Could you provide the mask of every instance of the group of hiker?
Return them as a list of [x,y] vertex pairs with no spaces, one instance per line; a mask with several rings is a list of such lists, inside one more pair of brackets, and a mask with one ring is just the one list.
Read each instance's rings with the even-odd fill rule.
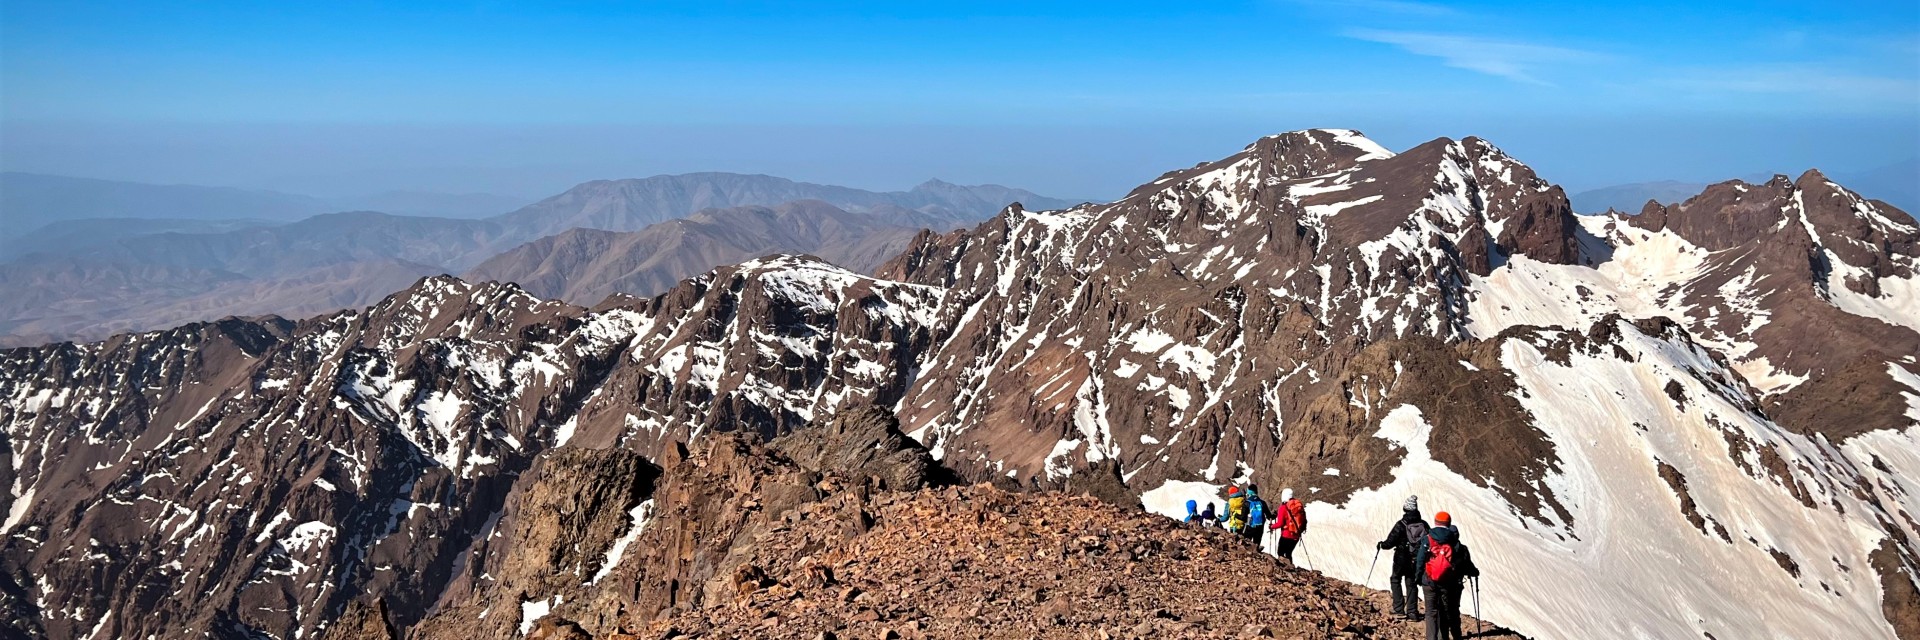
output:
[[1282,491],[1279,508],[1273,508],[1263,499],[1258,496],[1258,486],[1250,483],[1243,487],[1229,486],[1224,511],[1216,513],[1214,503],[1208,502],[1204,512],[1197,511],[1198,503],[1192,499],[1187,502],[1188,515],[1185,521],[1190,523],[1197,522],[1210,526],[1218,525],[1230,532],[1249,539],[1258,547],[1262,544],[1265,534],[1269,530],[1279,532],[1276,549],[1279,556],[1292,560],[1294,551],[1308,526],[1304,504],[1292,494],[1291,488]]
[[[1462,638],[1460,603],[1468,579],[1477,579],[1480,573],[1448,512],[1437,512],[1431,525],[1421,516],[1417,496],[1410,496],[1403,505],[1402,517],[1391,525],[1385,538],[1375,545],[1379,551],[1392,551],[1390,598],[1393,615],[1424,624],[1427,640]],[[1217,512],[1211,501],[1201,510],[1198,501],[1188,500],[1186,522],[1220,527],[1260,545],[1267,530],[1280,532],[1276,552],[1290,561],[1308,526],[1304,504],[1287,489],[1282,492],[1279,508],[1273,509],[1258,495],[1257,485],[1229,486],[1223,511]],[[1421,612],[1422,590],[1427,604],[1424,617]]]

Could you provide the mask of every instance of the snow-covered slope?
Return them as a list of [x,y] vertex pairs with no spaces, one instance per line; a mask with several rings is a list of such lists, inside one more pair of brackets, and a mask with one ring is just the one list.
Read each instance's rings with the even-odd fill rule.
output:
[[[1891,537],[1883,528],[1919,507],[1911,501],[1856,495],[1852,485],[1873,465],[1872,459],[1782,429],[1758,413],[1734,372],[1677,327],[1605,318],[1588,330],[1524,329],[1499,339],[1499,364],[1524,391],[1520,401],[1560,455],[1561,469],[1546,479],[1556,499],[1568,509],[1569,520],[1528,518],[1499,495],[1433,458],[1427,444],[1435,429],[1412,403],[1386,407],[1375,436],[1406,452],[1388,484],[1317,505],[1313,549],[1326,571],[1354,580],[1364,579],[1372,550],[1408,495],[1421,495],[1424,505],[1452,512],[1483,571],[1484,613],[1540,637],[1888,637],[1892,631],[1882,617],[1882,585],[1873,556]],[[1920,470],[1910,459],[1893,461],[1891,472],[1909,477]],[[1917,533],[1909,522],[1898,535],[1910,538]]]

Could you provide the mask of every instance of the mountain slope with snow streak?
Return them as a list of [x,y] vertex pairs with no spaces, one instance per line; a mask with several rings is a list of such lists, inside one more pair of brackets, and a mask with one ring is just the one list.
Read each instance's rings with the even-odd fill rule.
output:
[[[1636,317],[1663,315],[1684,323],[1690,332],[1730,359],[1782,424],[1805,433],[1825,433],[1834,438],[1906,425],[1897,400],[1903,388],[1889,370],[1914,371],[1910,357],[1920,352],[1920,274],[1920,231],[1903,212],[1860,197],[1811,170],[1795,181],[1779,176],[1766,184],[1722,183],[1672,208],[1654,206],[1637,216],[1582,216],[1583,265],[1546,265],[1520,256],[1473,285],[1473,333],[1483,339],[1515,324],[1579,327],[1611,312]],[[1834,413],[1828,405],[1843,399],[1871,411]],[[1820,348],[1803,348],[1807,335],[1819,332]]]
[[[1762,185],[1723,184],[1682,205],[1623,219],[1575,217],[1558,190],[1482,140],[1437,141],[1391,156],[1342,146],[1337,133],[1301,132],[1262,140],[1234,157],[1163,177],[1114,203],[1056,212],[1012,211],[974,231],[927,238],[881,273],[897,279],[948,286],[945,336],[899,411],[904,424],[955,467],[1047,485],[1078,471],[1115,463],[1146,506],[1178,518],[1186,500],[1216,501],[1229,481],[1295,488],[1335,513],[1319,520],[1324,531],[1352,527],[1351,554],[1320,552],[1338,576],[1361,580],[1366,546],[1405,496],[1380,500],[1379,513],[1347,507],[1356,496],[1400,479],[1404,445],[1374,436],[1399,405],[1421,410],[1433,434],[1428,456],[1465,483],[1445,489],[1487,496],[1515,567],[1630,521],[1600,517],[1690,476],[1694,492],[1727,491],[1725,499],[1687,498],[1706,524],[1652,542],[1651,553],[1703,569],[1737,558],[1780,574],[1730,575],[1785,606],[1809,605],[1826,612],[1819,620],[1872,637],[1889,635],[1886,615],[1914,599],[1913,505],[1894,487],[1877,498],[1803,503],[1799,511],[1739,524],[1737,546],[1710,527],[1732,527],[1711,513],[1759,509],[1746,503],[1816,495],[1902,471],[1841,452],[1840,445],[1866,432],[1897,449],[1914,427],[1895,379],[1911,371],[1914,336],[1867,313],[1859,295],[1897,316],[1914,252],[1911,231],[1816,173]],[[1577,419],[1615,429],[1707,418],[1645,413],[1687,390],[1684,382],[1583,389],[1595,413],[1566,413],[1536,401],[1554,380],[1521,376],[1486,350],[1502,332],[1527,324],[1586,332],[1611,313],[1630,318],[1674,317],[1679,342],[1719,356],[1717,391],[1741,413],[1710,416],[1738,446],[1738,477],[1700,451],[1666,450],[1661,464],[1627,464],[1570,432]],[[1548,599],[1494,617],[1523,631],[1553,638],[1582,636],[1568,618],[1629,633],[1753,632],[1709,605],[1735,591],[1703,584],[1685,594],[1626,598],[1676,602],[1704,613],[1637,621],[1631,607],[1572,617]],[[1632,473],[1633,491],[1599,492],[1594,468]],[[1574,572],[1605,571],[1614,549],[1566,566]],[[1597,356],[1629,368],[1645,360],[1623,347]],[[1824,555],[1824,533],[1857,541]],[[1817,325],[1823,349],[1795,349]],[[1850,408],[1803,411],[1809,397]],[[1689,522],[1674,498],[1669,521]]]
[[592,311],[532,298],[515,287],[432,277],[366,310],[298,322],[236,319],[121,337],[102,343],[13,350],[0,355],[0,416],[11,457],[4,476],[7,538],[0,545],[0,595],[11,629],[31,636],[82,637],[97,629],[107,637],[293,637],[321,630],[355,597],[380,596],[403,627],[418,618],[467,563],[468,545],[487,536],[509,490],[539,451],[566,444],[684,440],[710,428],[780,433],[850,398],[897,395],[910,371],[887,360],[925,337],[921,310],[938,304],[938,290],[880,282],[803,257],[774,257],[716,271],[657,298]]
[[[576,450],[625,450],[656,462],[720,431],[775,437],[868,406],[891,408],[902,428],[965,479],[1031,489],[1091,489],[1177,518],[1188,499],[1217,501],[1226,483],[1255,481],[1270,497],[1290,487],[1309,502],[1314,525],[1301,560],[1342,580],[1364,580],[1370,549],[1408,492],[1456,515],[1487,571],[1488,617],[1535,637],[1807,635],[1833,629],[1851,637],[1919,637],[1920,346],[1910,326],[1916,231],[1879,203],[1860,199],[1816,173],[1760,184],[1722,183],[1683,203],[1630,216],[1576,217],[1561,190],[1483,139],[1438,139],[1395,154],[1347,129],[1270,135],[1227,158],[1165,175],[1115,202],[1039,212],[1016,206],[972,230],[921,235],[871,278],[803,256],[773,256],[713,270],[648,300],[616,297],[591,310],[539,300],[512,286],[429,278],[369,309],[307,320],[234,319],[88,344],[0,351],[0,424],[6,431],[7,539],[0,542],[0,606],[23,634],[309,638],[334,621],[388,620],[404,630],[467,593],[490,593],[477,616],[509,616],[482,625],[511,632],[533,612],[596,615],[572,595],[606,568],[671,585],[680,562],[618,546],[642,527],[646,487],[623,489],[588,532],[540,532],[540,556],[505,584],[486,567],[514,554],[521,518],[501,512],[537,459]],[[541,523],[578,520],[542,511]]]
[[1198,479],[1216,483],[1257,472],[1272,476],[1280,465],[1283,425],[1302,420],[1355,348],[1370,341],[1419,336],[1458,340],[1468,336],[1464,282],[1509,252],[1526,251],[1551,261],[1572,262],[1578,256],[1564,195],[1486,142],[1437,140],[1393,156],[1347,131],[1310,131],[1269,137],[1228,159],[1164,177],[1115,203],[1039,213],[1015,209],[973,231],[928,237],[881,272],[894,279],[948,286],[940,348],[928,356],[912,401],[898,407],[903,424],[963,469],[973,460],[997,473],[1056,481],[1074,468],[1114,459],[1137,487],[1204,471]]
[[[1518,514],[1506,500],[1433,459],[1428,443],[1438,430],[1413,403],[1386,407],[1376,436],[1406,452],[1388,485],[1356,492],[1343,501],[1316,504],[1316,556],[1334,576],[1364,576],[1374,541],[1408,494],[1421,495],[1424,505],[1452,512],[1483,571],[1484,614],[1541,637],[1749,637],[1890,637],[1882,609],[1884,590],[1908,581],[1904,575],[1886,576],[1880,549],[1914,539],[1913,521],[1897,522],[1915,503],[1854,492],[1853,484],[1873,461],[1771,424],[1741,389],[1738,376],[1710,351],[1665,321],[1628,322],[1615,316],[1582,330],[1520,328],[1498,338],[1498,364],[1524,392],[1521,402],[1561,454],[1562,468],[1547,479],[1559,501],[1569,508],[1568,522],[1537,522]],[[1894,473],[1920,471],[1906,465]]]

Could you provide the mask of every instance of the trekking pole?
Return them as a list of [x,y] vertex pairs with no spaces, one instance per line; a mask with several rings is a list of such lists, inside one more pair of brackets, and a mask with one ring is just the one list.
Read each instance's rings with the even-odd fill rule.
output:
[[1304,539],[1302,539],[1300,543],[1300,548],[1304,558],[1307,561],[1308,569],[1312,569],[1313,565],[1310,554],[1304,544]]
[[1380,549],[1376,548],[1376,553],[1370,565],[1369,572],[1367,575],[1366,581],[1361,585],[1364,587],[1370,587],[1370,581],[1371,575],[1377,566],[1377,561],[1380,554]]
[[1476,636],[1484,634],[1484,620],[1481,618],[1479,592],[1480,590],[1478,576],[1472,577],[1474,600],[1474,616],[1476,620]]

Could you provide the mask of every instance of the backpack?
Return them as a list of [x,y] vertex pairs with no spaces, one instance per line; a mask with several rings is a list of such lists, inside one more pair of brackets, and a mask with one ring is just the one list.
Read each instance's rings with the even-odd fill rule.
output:
[[1451,577],[1454,569],[1453,564],[1453,543],[1441,543],[1429,539],[1428,546],[1428,557],[1424,570],[1426,577],[1431,581],[1437,583]]
[[1250,500],[1249,511],[1249,525],[1257,527],[1265,525],[1267,521],[1268,504],[1260,499],[1257,498]]
[[1227,506],[1227,529],[1234,532],[1239,532],[1243,530],[1247,521],[1247,514],[1248,510],[1247,501],[1244,497],[1236,496],[1228,499]]
[[1421,519],[1410,523],[1403,524],[1406,535],[1406,541],[1403,547],[1410,555],[1417,553],[1417,545],[1427,538],[1429,530],[1427,523]]
[[1304,532],[1307,527],[1307,523],[1303,504],[1296,498],[1283,505],[1287,515],[1283,523],[1282,536],[1291,539],[1298,539]]

